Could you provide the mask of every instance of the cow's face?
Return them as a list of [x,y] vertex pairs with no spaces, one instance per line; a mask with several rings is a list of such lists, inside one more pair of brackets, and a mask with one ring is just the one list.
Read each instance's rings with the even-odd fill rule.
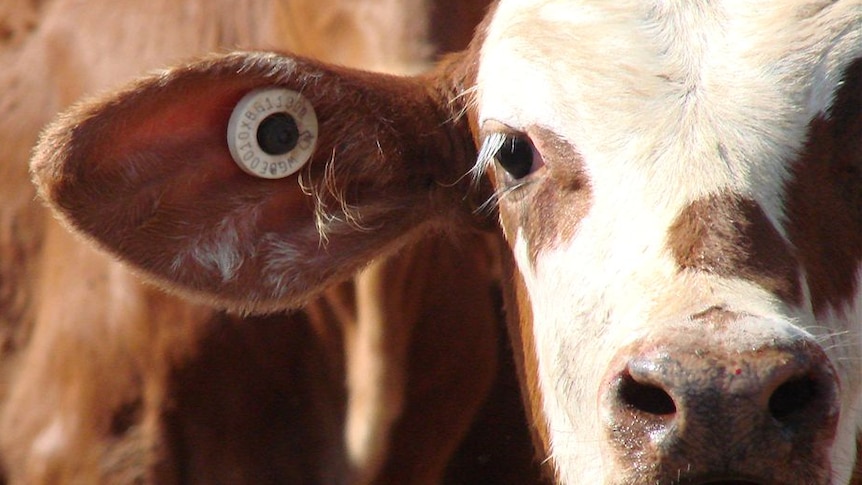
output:
[[[322,288],[432,227],[464,225],[471,218],[466,171],[488,174],[495,188],[502,232],[511,246],[512,276],[505,279],[523,376],[544,450],[563,483],[697,483],[722,480],[749,483],[847,483],[853,470],[862,368],[862,298],[858,281],[862,246],[862,63],[862,11],[857,0],[830,2],[771,1],[752,6],[743,2],[523,1],[498,3],[474,48],[428,77],[393,78],[335,68],[299,58],[241,53],[208,59],[139,81],[126,89],[75,108],[46,131],[32,164],[41,194],[70,226],[169,287],[231,308],[257,311],[296,306]],[[234,165],[225,138],[233,106],[251,90],[273,85],[301,92],[317,112],[319,139],[312,160],[299,173],[280,180],[257,180]]]
[[860,51],[862,24],[859,2],[768,2],[756,7],[734,2],[638,2],[504,1],[498,6],[482,49],[476,102],[481,145],[478,170],[488,172],[495,184],[502,225],[518,266],[521,333],[534,344],[535,400],[543,412],[550,455],[564,483],[670,483],[674,479],[746,479],[784,483],[846,482],[851,470],[860,393],[862,297],[857,281],[861,252],[858,196],[842,201],[838,183],[853,183],[853,191],[861,191],[858,154],[852,171],[838,169],[843,150],[860,151],[860,144],[836,126],[849,122],[836,113],[851,104],[860,116],[858,73],[829,118],[844,70]]

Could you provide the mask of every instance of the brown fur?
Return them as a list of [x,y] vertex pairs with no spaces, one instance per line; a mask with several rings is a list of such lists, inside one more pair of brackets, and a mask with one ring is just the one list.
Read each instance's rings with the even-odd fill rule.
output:
[[[482,258],[482,242],[468,238],[454,246],[449,239],[430,240],[370,269],[423,297],[359,302],[353,283],[333,287],[298,314],[242,319],[183,302],[139,283],[127,270],[70,236],[35,203],[24,162],[40,126],[58,110],[84,94],[96,92],[132,75],[186,57],[234,47],[293,48],[325,60],[374,68],[416,70],[434,51],[423,15],[415,13],[421,2],[404,7],[381,2],[266,2],[123,1],[77,3],[58,0],[41,4],[38,17],[15,17],[15,33],[5,36],[15,48],[3,52],[8,67],[0,77],[0,141],[6,158],[0,164],[0,190],[4,203],[0,216],[0,320],[3,342],[1,443],[9,480],[14,483],[110,482],[318,482],[375,479],[383,483],[427,483],[438,479],[484,397],[495,373],[496,331],[489,299],[491,277]],[[364,304],[373,310],[380,301],[386,304],[374,311],[399,325],[368,342],[385,342],[395,354],[381,357],[388,398],[402,401],[380,450],[384,458],[360,473],[345,460],[343,428],[351,393],[370,387],[357,378],[344,388],[346,358],[350,357],[351,338],[380,324],[357,316]],[[50,424],[61,415],[65,443],[52,443]],[[406,265],[417,260],[438,262],[436,266],[404,273]],[[463,302],[451,302],[451,293],[464,294]],[[464,270],[474,278],[454,278]],[[421,287],[416,281],[442,284]],[[448,11],[442,3],[434,11]]]
[[474,27],[480,24],[484,18],[490,18],[490,15],[486,16],[489,9],[489,2],[454,2],[450,4],[437,3],[432,4],[430,10],[431,14],[429,27],[431,40],[441,53],[447,53],[460,51],[474,39]]
[[809,139],[804,151],[793,167],[794,177],[787,190],[790,197],[787,206],[790,239],[798,250],[798,257],[805,270],[810,287],[813,306],[818,314],[829,305],[840,305],[850,299],[857,292],[855,275],[845,269],[857,267],[862,258],[862,166],[862,61],[856,61],[848,70],[845,81],[836,98],[830,117],[817,119],[811,124]]
[[802,297],[798,268],[792,251],[755,201],[734,197],[730,195],[720,195],[693,202],[679,214],[668,235],[668,245],[680,269],[684,271],[700,271],[724,277],[745,279],[758,284],[790,304],[800,304]]
[[[175,262],[158,254],[181,254],[190,242],[182,236],[219,225],[226,213],[235,219],[240,240],[251,243],[240,248],[243,263],[235,277],[225,282],[216,269],[186,258],[173,279],[178,285],[216,296],[222,304],[260,311],[296,306],[308,293],[356,272],[359,262],[373,258],[397,238],[436,218],[449,216],[449,191],[437,190],[432,193],[432,204],[425,204],[425,187],[444,187],[454,169],[445,160],[466,160],[473,150],[468,141],[438,135],[437,127],[449,116],[424,99],[425,91],[393,77],[381,79],[361,72],[324,68],[311,61],[298,63],[295,74],[279,59],[240,54],[205,61],[143,82],[116,96],[123,101],[89,104],[86,110],[73,110],[48,130],[49,137],[39,145],[50,152],[36,152],[35,178],[53,182],[40,184],[45,198],[55,201],[66,211],[81,215],[71,223],[100,241],[116,243],[106,248],[117,253],[136,255],[135,264],[161,277],[171,275]],[[302,174],[322,200],[312,207],[295,178],[261,182],[237,171],[222,141],[227,121],[218,115],[229,111],[243,93],[267,83],[305,91],[322,122],[315,157]],[[362,232],[361,226],[375,228],[372,238],[329,238],[325,264],[319,264],[320,236],[303,226],[315,210],[332,211],[346,222],[351,214],[338,212],[345,205],[360,208],[358,226],[336,222],[327,230],[335,233]],[[299,254],[298,264],[309,269],[296,268],[292,279],[264,286],[275,249],[268,235],[283,235],[278,241],[290,243]],[[336,89],[326,84],[327,74],[349,77],[359,89],[353,96],[332,100],[319,95]],[[333,115],[346,105],[369,110],[367,119]],[[402,153],[411,167],[398,170],[387,165],[387,154]],[[204,197],[205,207],[197,194],[220,193],[227,186],[236,187],[230,197]],[[389,101],[391,96],[414,108],[407,112]],[[192,226],[174,224],[176,214],[182,214]],[[254,212],[266,224],[246,225]],[[191,154],[178,165],[170,153]],[[393,126],[416,126],[416,132],[396,131]],[[335,185],[342,195],[328,193],[323,184]],[[391,119],[391,125],[371,124],[370,119]],[[121,240],[110,238],[115,231],[128,232]],[[65,152],[53,152],[53,145],[73,148]],[[407,138],[416,136],[424,143],[406,143]],[[335,173],[328,181],[325,174],[331,164]],[[304,87],[313,78],[317,90]],[[67,156],[70,163],[62,163],[55,156]],[[376,144],[358,143],[367,139],[376,139]],[[127,145],[111,140],[130,139]],[[272,78],[270,72],[287,73]],[[105,212],[84,209],[101,207]],[[110,213],[112,223],[104,224]]]

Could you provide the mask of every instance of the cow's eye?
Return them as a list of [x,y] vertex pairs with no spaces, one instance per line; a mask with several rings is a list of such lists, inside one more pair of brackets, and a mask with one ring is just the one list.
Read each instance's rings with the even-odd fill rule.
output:
[[503,141],[495,156],[498,163],[504,169],[515,179],[520,179],[528,175],[533,171],[535,152],[533,145],[525,135],[507,135]]

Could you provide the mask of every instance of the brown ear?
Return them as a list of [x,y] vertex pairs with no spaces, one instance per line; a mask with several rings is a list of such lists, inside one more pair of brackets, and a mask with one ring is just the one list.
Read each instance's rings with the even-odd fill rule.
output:
[[[452,113],[432,78],[401,78],[325,66],[316,62],[272,54],[240,53],[211,58],[142,80],[115,94],[74,107],[48,128],[37,146],[31,168],[42,196],[70,227],[170,288],[236,309],[258,311],[295,306],[333,280],[348,277],[371,259],[397,247],[420,228],[447,219],[460,210],[464,193],[452,186],[468,169],[476,153],[465,121],[452,121]],[[280,180],[260,179],[241,171],[231,157],[226,139],[229,119],[236,103],[253,89],[271,86],[285,87],[301,93],[313,106],[319,122],[317,147],[309,163],[296,174]]]

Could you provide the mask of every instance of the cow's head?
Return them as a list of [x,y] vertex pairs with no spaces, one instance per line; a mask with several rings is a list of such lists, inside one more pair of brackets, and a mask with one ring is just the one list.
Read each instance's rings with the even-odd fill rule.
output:
[[[862,65],[862,7],[858,0],[735,2],[504,0],[494,8],[471,49],[423,77],[398,78],[346,70],[288,56],[242,53],[207,59],[139,81],[123,91],[77,106],[49,128],[36,151],[32,169],[42,194],[68,225],[169,288],[239,310],[260,311],[297,306],[317,291],[429,229],[481,224],[482,199],[491,195],[509,248],[508,307],[524,383],[540,442],[562,483],[697,483],[722,480],[749,483],[846,483],[854,470],[862,384]],[[299,174],[280,180],[263,180],[244,173],[232,161],[225,138],[232,107],[250,90],[279,85],[302,93],[315,108],[320,124],[316,153]]]

